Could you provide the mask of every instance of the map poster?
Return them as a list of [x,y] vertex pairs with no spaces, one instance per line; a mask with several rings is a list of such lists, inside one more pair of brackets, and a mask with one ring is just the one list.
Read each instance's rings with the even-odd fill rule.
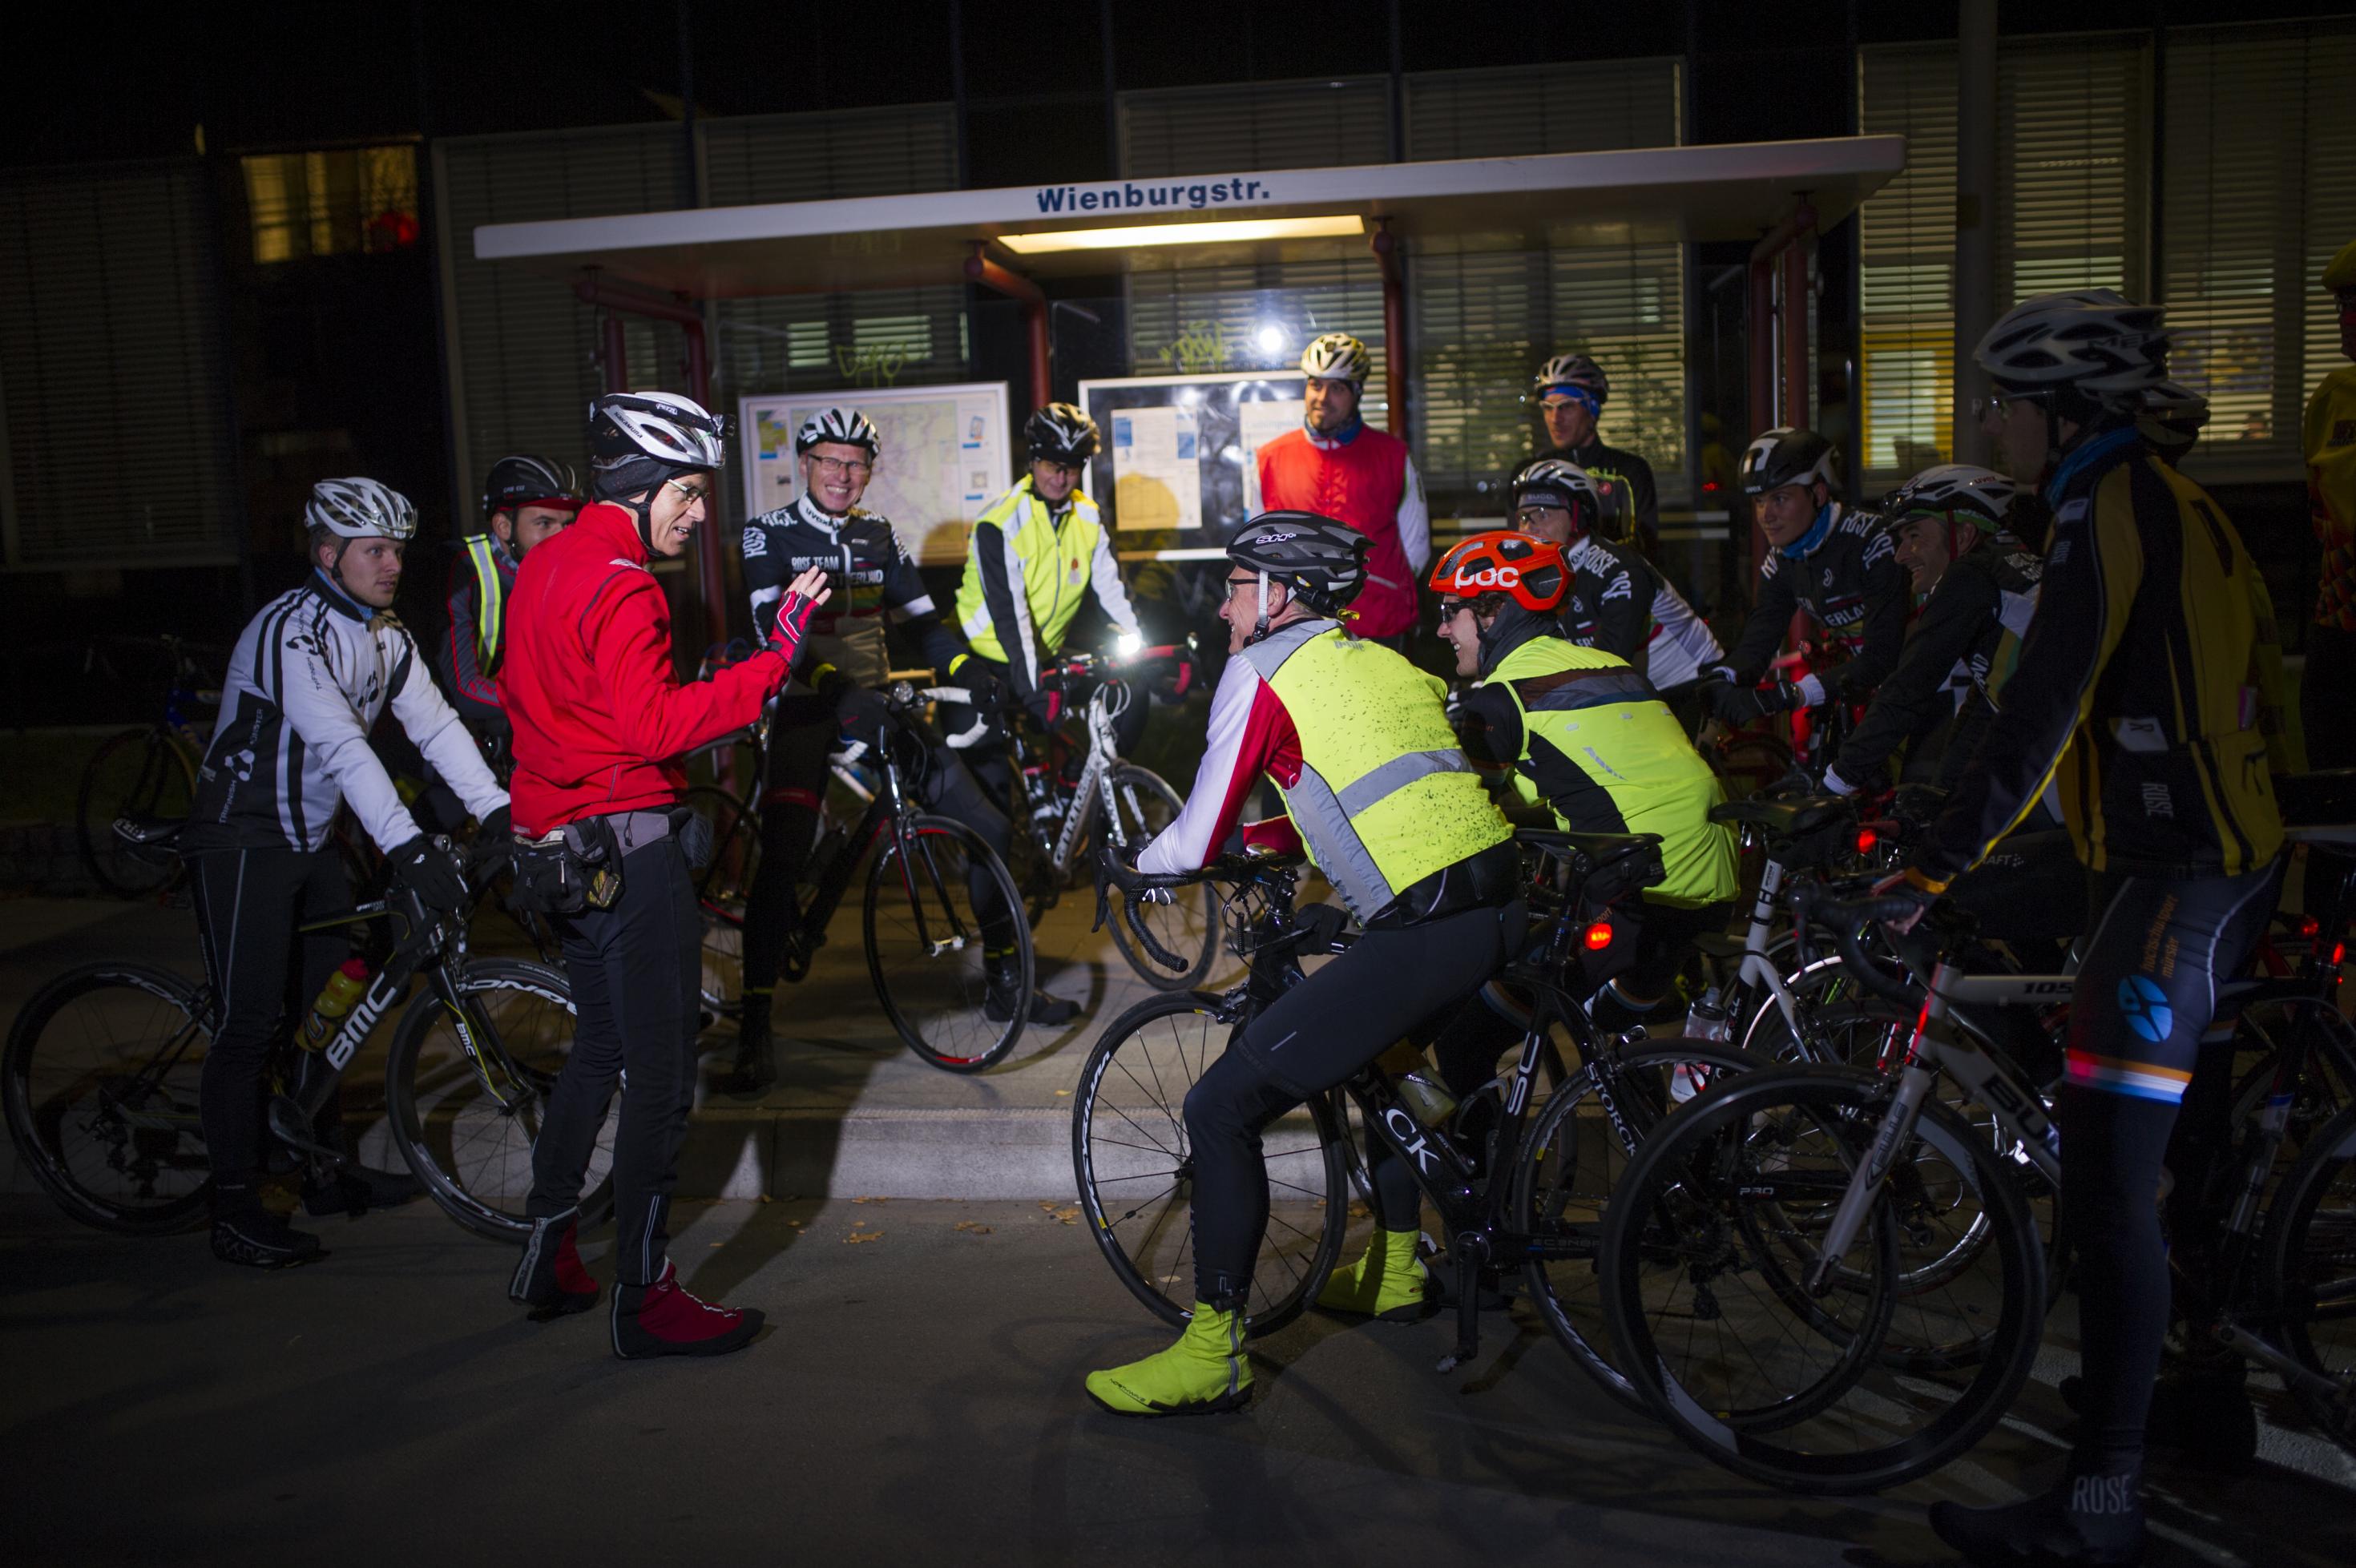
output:
[[793,434],[809,416],[830,408],[851,408],[865,413],[877,428],[881,449],[861,507],[889,520],[920,564],[949,565],[964,559],[971,524],[1012,483],[1005,382],[923,387],[873,388],[746,397],[740,401],[739,422],[748,518],[790,503],[801,491]]
[[1172,543],[1188,548],[1220,544],[1258,508],[1257,451],[1262,443],[1301,423],[1305,379],[1296,371],[1246,371],[1081,381],[1080,403],[1105,432],[1105,443],[1091,465],[1088,485],[1122,535],[1168,533]]

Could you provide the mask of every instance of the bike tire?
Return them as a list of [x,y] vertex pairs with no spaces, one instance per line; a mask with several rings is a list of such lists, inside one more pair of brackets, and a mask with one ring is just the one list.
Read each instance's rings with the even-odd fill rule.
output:
[[102,741],[85,765],[77,791],[76,836],[79,856],[86,870],[104,891],[121,898],[136,898],[159,891],[179,874],[177,859],[166,853],[142,857],[114,837],[112,823],[123,816],[185,818],[193,808],[197,768],[185,742],[158,724],[122,731]]
[[[879,840],[868,870],[862,929],[871,977],[882,1008],[905,1044],[928,1063],[948,1072],[970,1074],[987,1070],[1006,1057],[1027,1026],[1027,1007],[1036,979],[1032,932],[1021,916],[1022,898],[1003,863],[972,828],[948,817],[919,814],[905,818],[905,837],[917,864],[912,875],[903,866],[902,836],[886,832]],[[988,1018],[990,982],[981,924],[966,881],[969,867],[989,880],[1010,912],[1014,1004],[1003,1022]]]
[[[2031,1371],[2044,1318],[2044,1253],[2019,1185],[1989,1145],[1935,1097],[1924,1104],[1915,1138],[1934,1140],[1939,1157],[1966,1168],[1990,1220],[1988,1250],[2002,1264],[1996,1325],[1968,1376],[1937,1381],[1889,1367],[1880,1345],[1899,1300],[1901,1216],[1885,1192],[1835,1282],[1820,1294],[1801,1289],[1795,1265],[1810,1261],[1809,1229],[1821,1226],[1880,1126],[1890,1086],[1869,1074],[1808,1067],[1759,1071],[1682,1108],[1644,1144],[1614,1196],[1605,1231],[1605,1315],[1622,1362],[1657,1416],[1694,1450],[1745,1477],[1801,1493],[1835,1494],[1879,1490],[1928,1474],[1968,1450],[1997,1424]],[[1737,1373],[1764,1372],[1768,1359],[1816,1359],[1823,1370],[1790,1394],[1757,1395],[1679,1372],[1688,1360],[1735,1317],[1719,1287],[1749,1265],[1765,1285],[1751,1298],[1801,1320],[1772,1338],[1739,1333],[1717,1363]],[[1694,1308],[1681,1314],[1647,1304],[1648,1283],[1666,1299],[1687,1288]],[[1812,1129],[1828,1150],[1820,1168],[1803,1165],[1802,1140]],[[1674,1346],[1655,1328],[1677,1325]]]
[[[62,1210],[86,1225],[129,1234],[170,1233],[202,1224],[208,1210],[212,1179],[197,1113],[203,1050],[138,1091],[136,1104],[108,1095],[134,1082],[186,1030],[196,1031],[188,1045],[209,1043],[209,997],[199,987],[166,971],[131,964],[102,963],[70,971],[36,992],[13,1021],[0,1068],[0,1092],[12,1137],[27,1168]],[[137,1029],[140,1041],[111,1039],[103,1054],[122,1065],[114,1072],[72,1065],[71,1051],[98,1044],[92,1036],[112,1019]],[[122,1183],[102,1182],[94,1165],[69,1146],[78,1113],[89,1117],[79,1125],[112,1150],[103,1166],[123,1172]]]
[[[1090,1052],[1075,1092],[1072,1157],[1084,1220],[1115,1275],[1158,1319],[1182,1327],[1191,1318],[1194,1298],[1191,1217],[1192,1168],[1183,1113],[1186,1092],[1226,1047],[1235,1027],[1221,1018],[1219,999],[1205,993],[1173,993],[1146,997],[1109,1023]],[[1266,1334],[1290,1323],[1323,1289],[1342,1251],[1353,1208],[1344,1161],[1345,1134],[1329,1096],[1320,1094],[1263,1130],[1262,1147],[1270,1186],[1270,1223],[1256,1265],[1246,1317],[1247,1333]]]
[[[1198,987],[1209,972],[1220,944],[1222,906],[1216,888],[1205,880],[1173,891],[1171,902],[1141,904],[1137,912],[1166,952],[1187,962],[1183,970],[1173,971],[1150,955],[1120,918],[1109,922],[1115,944],[1134,972],[1157,989],[1185,992]],[[1110,769],[1108,783],[1124,819],[1121,826],[1131,855],[1176,820],[1184,805],[1177,791],[1156,773],[1126,762]],[[1099,823],[1098,836],[1108,836]]]
[[2260,1242],[2258,1293],[2289,1352],[2310,1374],[2329,1381],[2329,1389],[2286,1377],[2308,1418],[2343,1447],[2356,1452],[2356,1107],[2350,1107],[2309,1136],[2268,1213]]
[[[478,1048],[505,1080],[512,1099],[505,1109],[446,1025],[448,1010],[440,995],[429,987],[404,1007],[386,1061],[386,1101],[393,1142],[432,1200],[464,1228],[490,1240],[517,1241],[530,1230],[525,1211],[541,1107],[571,1049],[573,1006],[568,979],[561,970],[517,959],[475,960],[455,976],[458,992],[475,1014],[468,1027],[482,1039]],[[585,1229],[599,1223],[613,1211],[612,1145],[619,1115],[617,1096],[610,1100],[580,1202],[580,1224]],[[566,1023],[559,1039],[551,1009],[560,1010]]]
[[1708,1077],[1684,1080],[1700,1089],[1721,1073],[1730,1078],[1757,1069],[1762,1062],[1720,1041],[1665,1040],[1583,1065],[1550,1094],[1515,1154],[1510,1192],[1513,1229],[1551,1247],[1570,1246],[1569,1256],[1534,1255],[1523,1267],[1531,1299],[1562,1347],[1612,1397],[1633,1411],[1645,1410],[1643,1395],[1613,1361],[1604,1321],[1597,1265],[1611,1195],[1633,1156],[1627,1137],[1640,1139],[1673,1108],[1676,1069],[1704,1068]]

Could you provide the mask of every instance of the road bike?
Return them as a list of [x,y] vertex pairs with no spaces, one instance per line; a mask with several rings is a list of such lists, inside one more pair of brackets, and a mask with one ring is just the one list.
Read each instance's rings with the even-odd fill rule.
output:
[[[150,723],[121,731],[102,741],[83,768],[76,796],[76,844],[84,868],[104,891],[132,899],[161,891],[169,883],[177,867],[168,857],[143,856],[113,833],[112,825],[121,818],[183,818],[191,808],[207,738],[198,730],[202,709],[217,709],[222,698],[218,680],[208,677],[198,661],[197,646],[169,635],[157,639],[171,666],[159,716]],[[102,656],[93,646],[91,660]]]

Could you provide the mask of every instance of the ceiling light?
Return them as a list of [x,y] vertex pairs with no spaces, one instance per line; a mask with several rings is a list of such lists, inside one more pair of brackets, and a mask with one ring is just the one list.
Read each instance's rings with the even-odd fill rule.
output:
[[1020,254],[1083,250],[1112,250],[1151,246],[1345,236],[1364,233],[1364,219],[1355,214],[1165,224],[1004,235],[997,237],[1000,243]]

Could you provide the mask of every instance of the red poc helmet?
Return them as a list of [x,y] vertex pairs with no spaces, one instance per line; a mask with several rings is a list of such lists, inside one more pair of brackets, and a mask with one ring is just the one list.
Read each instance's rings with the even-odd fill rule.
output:
[[1500,530],[1470,536],[1446,553],[1434,568],[1428,585],[1444,597],[1474,600],[1492,594],[1506,594],[1525,609],[1542,614],[1556,611],[1565,595],[1569,576],[1557,546],[1513,531]]

